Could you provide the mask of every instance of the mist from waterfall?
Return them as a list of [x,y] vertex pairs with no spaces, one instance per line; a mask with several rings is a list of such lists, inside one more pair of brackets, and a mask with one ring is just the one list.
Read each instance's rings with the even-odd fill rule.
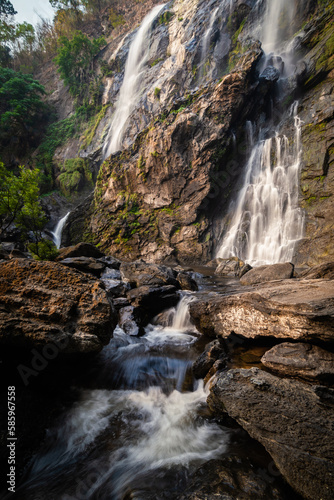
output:
[[[294,121],[294,143],[290,145],[287,136],[280,136],[277,131],[275,137],[258,141],[252,149],[246,169],[244,183],[235,204],[229,210],[233,214],[230,226],[217,253],[217,257],[224,258],[236,256],[253,266],[291,261],[293,257],[296,243],[303,237],[304,219],[303,212],[298,206],[300,161],[301,157],[301,122],[297,114],[297,101],[291,108],[291,117]],[[248,135],[252,127],[248,125]]]
[[149,41],[153,23],[166,4],[162,4],[154,7],[148,15],[144,19],[134,39],[131,44],[125,68],[123,83],[119,95],[115,110],[103,148],[103,157],[104,159],[117,151],[121,149],[124,135],[127,125],[128,119],[139,100],[142,92],[141,83],[143,73],[149,54]]

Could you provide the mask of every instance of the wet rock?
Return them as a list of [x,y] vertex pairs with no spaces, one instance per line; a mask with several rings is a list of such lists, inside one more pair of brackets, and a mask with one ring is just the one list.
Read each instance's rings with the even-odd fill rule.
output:
[[156,287],[142,286],[138,288],[131,290],[127,293],[127,298],[131,304],[136,308],[137,316],[141,318],[141,323],[145,326],[149,321],[152,318],[164,310],[176,306],[179,300],[179,296],[177,293],[177,289],[172,285],[164,285],[166,286]]
[[283,343],[275,346],[264,354],[261,361],[267,368],[284,376],[300,377],[304,379],[313,381],[332,382],[334,379],[334,353],[325,350],[314,345],[301,343]]
[[68,247],[62,248],[59,251],[59,256],[57,260],[63,260],[67,258],[82,257],[102,258],[105,255],[93,245],[88,243],[81,242],[76,245]]
[[179,284],[181,289],[183,290],[198,291],[198,286],[195,280],[186,272],[178,272],[176,278]]
[[300,276],[306,279],[334,279],[334,262],[330,262],[314,267],[310,269],[305,271]]
[[271,337],[309,341],[315,339],[334,342],[334,281],[326,280],[286,280],[281,282],[262,284],[254,287],[253,291],[222,298],[219,294],[213,294],[209,297],[196,300],[189,304],[190,315],[195,325],[200,332],[208,335],[228,338],[232,332],[247,338]]
[[111,256],[104,256],[99,259],[98,260],[103,263],[109,268],[116,269],[114,270],[119,270],[121,265],[121,261]]
[[121,309],[119,313],[119,326],[123,329],[125,333],[131,336],[137,336],[141,335],[145,333],[144,329],[137,324],[135,317],[135,312],[134,314],[135,308],[132,306],[128,306]]
[[[179,498],[181,500],[213,500],[217,499],[228,500],[248,500],[252,498],[258,500],[286,500],[287,497],[284,486],[277,478],[277,473],[276,468],[271,466],[268,470],[259,466],[255,468],[253,463],[249,459],[233,456],[225,457],[220,460],[210,460],[200,467],[190,478],[187,488]],[[275,475],[269,473],[273,471]]]
[[246,264],[240,269],[238,277],[241,279],[246,273],[253,269],[249,264]]
[[250,285],[276,280],[288,279],[293,277],[294,265],[290,263],[280,263],[282,264],[266,265],[257,267],[252,269],[243,276],[240,281],[242,285]]
[[196,378],[203,378],[203,380],[213,366],[217,360],[221,360],[226,367],[227,356],[223,346],[218,339],[209,343],[206,348],[204,352],[197,358],[193,365],[193,372]]
[[260,81],[263,80],[270,82],[276,82],[280,77],[280,70],[276,68],[273,66],[269,66],[264,69],[264,71],[260,74],[259,79]]
[[129,281],[132,286],[140,287],[145,286],[155,286],[159,287],[165,285],[172,285],[179,289],[180,285],[176,279],[177,272],[166,266],[159,266],[155,264],[149,264],[142,261],[137,261],[130,263],[122,263],[120,269],[123,280]]
[[100,281],[54,262],[38,262],[26,259],[14,259],[0,264],[0,344],[16,347],[43,347],[50,344],[59,344],[62,353],[77,353],[98,352],[107,344],[117,323],[117,315],[110,303]]
[[239,259],[235,257],[234,258],[226,259],[222,259],[219,263],[216,269],[215,274],[219,275],[220,276],[231,276],[236,277],[239,275],[240,271],[244,266],[246,264]]
[[331,500],[334,487],[334,428],[333,424],[334,390],[309,386],[296,380],[279,378],[256,368],[250,370],[236,369],[221,373],[212,384],[208,402],[211,409],[216,413],[226,412],[240,424],[253,438],[258,440],[269,452],[279,470],[292,487],[305,498],[311,500]]
[[123,297],[118,297],[113,300],[113,304],[117,311],[118,310],[119,310],[130,305],[130,303],[127,298]]
[[66,258],[60,261],[60,264],[72,268],[76,269],[83,272],[90,273],[97,277],[100,277],[105,268],[105,264],[102,263],[91,257],[74,257],[70,258]]

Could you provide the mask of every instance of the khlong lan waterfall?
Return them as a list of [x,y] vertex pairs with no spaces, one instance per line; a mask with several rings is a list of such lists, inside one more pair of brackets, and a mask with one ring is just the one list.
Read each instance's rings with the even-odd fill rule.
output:
[[[254,136],[255,126],[249,122],[246,126],[250,152],[245,171],[243,185],[236,199],[231,202],[228,221],[224,224],[222,241],[215,255],[219,258],[237,257],[254,266],[292,261],[297,242],[304,236],[304,214],[299,205],[299,183],[301,159],[301,121],[297,114],[298,102],[296,101],[290,108],[290,118],[294,123],[294,137],[290,144],[287,137],[279,132],[282,123],[275,127],[271,138],[265,139],[260,128],[258,141]],[[264,22],[256,28],[256,32],[262,41],[266,56],[263,61],[262,69],[275,64],[280,72],[281,81],[289,76],[291,69],[289,53],[282,39],[277,20],[283,16],[291,21],[294,7],[288,0],[274,0],[267,3]],[[281,51],[285,55],[280,57]]]
[[140,27],[131,45],[125,68],[124,78],[115,110],[103,148],[104,159],[120,149],[121,149],[123,137],[126,130],[128,120],[138,101],[142,91],[140,84],[143,71],[145,71],[145,64],[147,61],[149,50],[150,33],[154,22],[159,14],[165,6],[165,4],[155,6],[152,10],[145,18]]

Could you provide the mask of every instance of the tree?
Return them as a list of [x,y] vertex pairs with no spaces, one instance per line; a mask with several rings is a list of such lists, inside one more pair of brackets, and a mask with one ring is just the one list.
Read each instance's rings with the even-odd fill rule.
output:
[[24,167],[19,167],[19,174],[17,177],[14,173],[7,170],[3,163],[0,163],[0,240],[11,225],[14,224],[23,232],[26,238],[31,231],[36,242],[42,239],[41,232],[46,222],[45,215],[39,203],[39,189],[38,185],[39,179],[39,171],[36,169],[31,170]]
[[87,88],[89,81],[89,77],[93,72],[93,62],[94,58],[105,43],[105,39],[101,37],[92,41],[80,31],[76,31],[70,41],[67,37],[61,37],[59,41],[59,47],[55,62],[58,66],[58,70],[65,84],[69,86],[70,93],[74,96],[79,96],[83,94]]
[[9,144],[16,144],[22,154],[26,146],[38,135],[36,132],[41,127],[41,123],[46,119],[47,106],[42,102],[42,97],[45,93],[44,87],[30,75],[26,75],[8,68],[0,68],[0,150]]
[[17,14],[12,4],[9,0],[0,0],[0,19],[3,19],[4,17],[11,16]]

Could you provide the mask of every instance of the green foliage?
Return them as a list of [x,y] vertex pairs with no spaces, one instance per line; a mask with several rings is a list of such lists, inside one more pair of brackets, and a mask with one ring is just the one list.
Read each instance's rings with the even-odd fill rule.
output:
[[8,142],[12,142],[13,138],[23,152],[26,143],[30,143],[36,128],[40,128],[41,122],[46,120],[46,112],[49,108],[42,102],[42,97],[45,93],[44,87],[30,76],[13,70],[8,68],[0,68],[0,149]]
[[157,87],[156,87],[154,91],[154,96],[158,99],[160,99],[161,89]]
[[164,60],[163,58],[159,58],[155,60],[151,63],[150,62],[150,67],[153,67]]
[[173,12],[167,11],[160,16],[158,21],[160,25],[168,24],[174,16]]
[[37,244],[41,239],[41,232],[46,222],[45,215],[39,203],[39,172],[37,169],[31,170],[24,167],[19,167],[19,175],[15,175],[6,169],[2,162],[0,165],[0,239],[12,223],[15,224],[21,231],[26,239],[28,236],[28,232],[32,234]]
[[91,122],[86,130],[83,135],[80,150],[87,148],[91,143],[95,135],[98,126],[100,122],[105,115],[108,108],[109,108],[109,104],[108,104],[104,106],[103,106],[99,113],[92,118]]
[[28,249],[36,260],[47,260],[51,261],[55,260],[59,253],[54,243],[51,241],[43,238],[39,242],[33,243],[28,244]]
[[111,77],[113,74],[113,70],[112,66],[108,64],[105,60],[102,60],[100,64],[101,71],[103,76],[107,77]]
[[58,67],[58,70],[65,84],[68,85],[70,93],[74,96],[78,97],[83,95],[87,89],[89,80],[93,73],[93,60],[100,50],[102,46],[106,43],[103,37],[91,40],[80,31],[76,31],[71,40],[64,36],[60,37],[59,41],[59,45],[56,58],[54,60]]
[[125,24],[125,20],[123,15],[121,14],[117,14],[113,8],[111,8],[109,12],[109,21],[112,27],[115,29],[119,26],[123,25]]

